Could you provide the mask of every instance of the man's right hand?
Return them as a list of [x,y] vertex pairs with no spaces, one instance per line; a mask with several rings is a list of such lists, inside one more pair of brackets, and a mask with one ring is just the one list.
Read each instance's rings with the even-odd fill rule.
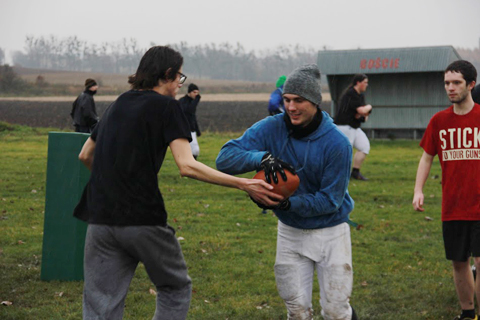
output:
[[424,196],[422,192],[416,192],[414,195],[413,201],[412,203],[414,210],[422,212],[426,209],[423,208],[424,200]]
[[257,205],[265,207],[275,207],[279,206],[282,201],[285,200],[283,196],[277,194],[271,191],[273,187],[269,184],[262,180],[258,179],[253,179],[239,178],[242,179],[242,187],[239,188],[248,193],[250,197]]

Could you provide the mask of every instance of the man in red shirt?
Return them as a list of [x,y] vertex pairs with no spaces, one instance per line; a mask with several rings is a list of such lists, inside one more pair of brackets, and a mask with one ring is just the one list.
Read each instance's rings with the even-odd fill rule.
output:
[[462,314],[454,319],[476,320],[474,296],[477,292],[477,304],[480,304],[480,281],[475,282],[473,275],[470,269],[470,257],[474,256],[474,263],[477,269],[480,267],[480,181],[478,177],[480,173],[480,106],[473,101],[471,91],[475,86],[477,75],[476,69],[469,61],[459,60],[450,64],[445,71],[444,76],[445,89],[449,99],[454,104],[433,116],[419,145],[424,149],[417,171],[413,202],[414,209],[418,211],[424,211],[423,205],[424,201],[423,188],[430,171],[434,156],[438,155],[442,171],[442,221],[444,244],[447,259],[452,261],[455,286],[462,311]]

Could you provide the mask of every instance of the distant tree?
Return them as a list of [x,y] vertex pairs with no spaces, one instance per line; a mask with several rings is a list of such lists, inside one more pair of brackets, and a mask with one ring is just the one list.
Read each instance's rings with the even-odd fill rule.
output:
[[24,52],[16,50],[16,51],[13,52],[12,56],[13,64],[16,66],[27,66],[27,64],[26,62],[28,58],[26,54]]
[[14,71],[12,67],[7,64],[0,66],[0,93],[12,93],[20,91],[25,88],[26,84]]
[[5,60],[5,53],[3,49],[1,47],[0,50],[0,65],[3,65]]

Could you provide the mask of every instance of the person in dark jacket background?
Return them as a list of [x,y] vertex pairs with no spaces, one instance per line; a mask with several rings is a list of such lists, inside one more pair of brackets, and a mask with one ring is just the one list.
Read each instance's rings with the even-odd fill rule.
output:
[[192,140],[190,143],[192,154],[196,160],[199,155],[200,150],[197,138],[201,136],[201,133],[198,124],[196,116],[196,110],[198,105],[201,98],[199,89],[197,85],[191,83],[188,87],[188,93],[178,101],[188,119],[190,130],[192,136]]
[[99,118],[96,112],[95,102],[93,97],[97,92],[99,86],[94,79],[88,78],[85,82],[85,90],[77,98],[74,102],[72,110],[70,114],[73,120],[73,124],[76,132],[91,133],[93,129],[98,122]]

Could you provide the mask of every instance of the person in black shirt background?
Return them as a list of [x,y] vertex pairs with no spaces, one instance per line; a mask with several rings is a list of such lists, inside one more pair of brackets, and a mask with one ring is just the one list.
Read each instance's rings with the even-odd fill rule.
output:
[[361,124],[368,120],[368,116],[372,111],[372,106],[365,103],[365,98],[363,94],[366,90],[368,86],[368,77],[364,74],[357,74],[353,77],[351,85],[342,93],[334,120],[337,126],[348,138],[353,147],[357,150],[353,159],[353,167],[351,177],[358,180],[369,180],[360,173],[360,169],[362,164],[370,150],[370,143],[365,133],[360,128]]
[[174,231],[167,223],[167,214],[162,195],[158,186],[158,174],[169,146],[181,175],[210,183],[244,190],[256,201],[268,206],[276,206],[283,198],[271,192],[272,187],[262,180],[239,178],[219,172],[194,159],[189,145],[191,135],[188,121],[175,97],[186,78],[182,73],[183,56],[169,47],[157,46],[149,49],[142,58],[136,73],[128,78],[133,89],[122,94],[107,110],[82,148],[79,158],[91,171],[91,176],[80,201],[74,211],[74,216],[88,223],[85,241],[83,319],[121,319],[128,289],[138,263],[142,262],[157,291],[157,305],[153,320],[172,319],[180,320],[186,318],[191,298],[191,282],[181,248]]
[[183,97],[178,100],[188,120],[192,139],[190,143],[192,154],[196,160],[199,155],[200,150],[197,138],[201,136],[201,133],[198,124],[196,116],[196,110],[198,105],[201,98],[199,89],[197,85],[191,83],[188,87],[188,93]]
[[477,84],[475,88],[472,91],[472,97],[474,102],[478,104],[480,104],[480,84]]

